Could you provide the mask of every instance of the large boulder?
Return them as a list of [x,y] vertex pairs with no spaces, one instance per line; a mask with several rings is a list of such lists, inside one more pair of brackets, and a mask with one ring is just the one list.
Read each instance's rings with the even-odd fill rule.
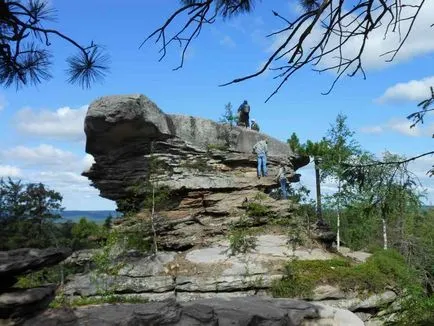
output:
[[86,152],[93,155],[95,162],[89,171],[82,173],[91,180],[93,185],[100,190],[102,196],[114,200],[120,200],[129,196],[128,188],[149,176],[150,155],[158,159],[164,168],[155,177],[161,185],[166,185],[174,191],[201,191],[205,190],[218,191],[239,190],[277,186],[273,179],[256,182],[256,157],[252,152],[253,144],[262,139],[267,139],[269,150],[269,166],[274,174],[277,166],[282,161],[286,163],[290,172],[288,176],[290,180],[299,180],[294,170],[309,163],[309,158],[293,153],[287,144],[264,134],[244,128],[220,124],[210,120],[188,116],[164,114],[152,101],[142,95],[105,96],[91,103],[85,119]]
[[69,310],[49,310],[39,316],[27,321],[24,325],[35,326],[44,325],[82,325],[86,324],[99,325],[177,325],[181,326],[204,325],[219,325],[224,326],[228,325],[273,326],[287,325],[291,326],[304,325],[321,325],[336,326],[340,325],[363,326],[364,324],[356,315],[346,310],[295,300],[247,297],[227,300],[221,299],[202,300],[180,304],[170,300],[165,302],[145,304],[115,305],[94,306]]

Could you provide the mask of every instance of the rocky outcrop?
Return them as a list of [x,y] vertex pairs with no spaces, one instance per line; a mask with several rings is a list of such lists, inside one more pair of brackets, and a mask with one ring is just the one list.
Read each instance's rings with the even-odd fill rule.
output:
[[70,310],[50,310],[37,317],[27,321],[24,325],[32,326],[47,325],[83,325],[87,324],[100,325],[180,325],[247,325],[256,326],[265,325],[272,326],[284,325],[299,326],[320,325],[336,326],[340,325],[363,326],[364,324],[357,316],[346,310],[294,300],[256,298],[237,298],[229,300],[216,299],[199,301],[179,304],[174,301],[147,304],[115,305],[95,306]]
[[281,278],[284,273],[284,264],[292,259],[307,260],[320,260],[333,259],[335,255],[320,248],[305,249],[301,248],[294,249],[287,245],[288,238],[283,235],[257,235],[255,247],[245,254],[241,253],[231,256],[228,240],[222,240],[204,248],[197,248],[178,253],[170,252],[160,252],[156,255],[131,258],[124,260],[116,275],[93,272],[75,276],[65,285],[64,294],[71,298],[76,297],[95,297],[102,293],[110,293],[132,297],[145,298],[152,301],[157,301],[168,298],[173,298],[179,301],[189,301],[198,299],[218,297],[239,297],[255,295],[262,296],[267,295],[266,290],[270,289],[273,281]]
[[2,284],[0,291],[0,325],[2,320],[9,319],[19,319],[37,312],[47,307],[51,300],[54,298],[56,286],[51,285],[35,288],[24,289],[12,287],[17,280],[17,276],[57,264],[69,256],[71,250],[50,248],[46,249],[33,249],[26,248],[0,252],[0,277]]
[[[281,161],[286,165],[290,183],[299,181],[297,169],[309,163],[309,158],[299,156],[291,151],[287,144],[255,131],[223,124],[200,118],[164,114],[153,102],[141,95],[103,97],[90,104],[85,121],[86,152],[93,155],[95,162],[90,169],[84,173],[103,196],[123,204],[125,199],[140,197],[137,188],[146,193],[143,181],[152,181],[154,186],[165,186],[169,196],[153,216],[158,254],[148,255],[116,245],[106,258],[111,258],[114,268],[105,270],[93,270],[93,251],[77,252],[64,263],[86,267],[91,271],[71,277],[63,289],[63,295],[73,301],[85,297],[103,300],[106,293],[124,299],[158,301],[170,299],[178,303],[161,303],[142,306],[113,306],[82,308],[64,315],[56,310],[44,315],[58,322],[63,318],[77,324],[84,320],[110,325],[118,320],[125,324],[131,323],[189,325],[224,325],[231,323],[255,325],[364,325],[349,309],[368,320],[380,309],[374,302],[389,306],[390,293],[368,297],[367,294],[347,293],[331,284],[319,285],[310,296],[297,299],[310,301],[274,300],[270,298],[273,282],[287,273],[286,264],[290,259],[309,260],[324,260],[336,258],[338,254],[331,249],[336,236],[329,226],[297,215],[298,205],[289,200],[279,200],[276,190],[279,186],[274,178]],[[139,230],[139,238],[150,239],[150,213],[145,211],[117,221],[115,227],[121,234]],[[258,179],[256,173],[256,156],[252,152],[253,145],[260,139],[267,139],[269,147],[268,164],[269,176]],[[232,250],[236,241],[255,243],[246,251],[235,253]],[[364,253],[346,252],[357,264],[369,256]],[[41,319],[35,319],[33,324],[38,325]]]
[[178,203],[177,208],[204,210],[209,196],[218,192],[225,193],[260,188],[275,187],[276,183],[271,177],[256,181],[256,157],[252,153],[253,144],[264,138],[268,141],[270,174],[275,173],[276,166],[282,161],[288,165],[290,179],[299,179],[293,171],[309,162],[309,157],[301,157],[293,153],[287,144],[271,137],[248,129],[221,124],[205,119],[179,115],[166,115],[151,101],[143,95],[130,96],[111,96],[98,99],[90,105],[85,120],[86,152],[94,156],[95,162],[89,171],[83,172],[100,191],[102,196],[114,200],[120,200],[129,196],[129,187],[146,178],[150,172],[150,157],[158,161],[162,169],[153,176],[162,185],[167,185],[173,192],[182,191],[182,201]]
[[6,279],[45,267],[55,265],[63,260],[71,254],[70,249],[63,249],[51,248],[40,250],[41,249],[22,248],[24,249],[19,249],[7,251],[0,251],[0,279]]

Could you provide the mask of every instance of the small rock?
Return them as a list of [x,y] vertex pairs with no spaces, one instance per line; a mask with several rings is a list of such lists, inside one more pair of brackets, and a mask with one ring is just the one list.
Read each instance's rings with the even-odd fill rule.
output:
[[349,309],[353,311],[361,309],[366,309],[379,308],[383,306],[391,303],[396,300],[397,296],[396,292],[391,291],[387,291],[381,294],[376,294],[369,297],[361,302],[351,309]]
[[346,298],[345,292],[344,294],[339,288],[329,285],[320,285],[313,290],[313,293],[312,300],[318,301],[328,299],[341,299]]

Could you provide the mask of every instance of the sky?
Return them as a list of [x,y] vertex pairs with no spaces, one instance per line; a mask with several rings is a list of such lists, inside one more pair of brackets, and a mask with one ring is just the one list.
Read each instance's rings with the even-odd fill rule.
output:
[[[321,95],[329,88],[335,77],[333,73],[318,73],[306,68],[296,73],[270,101],[264,102],[277,85],[274,72],[268,71],[255,79],[223,87],[218,85],[258,70],[268,58],[284,36],[265,37],[271,32],[284,27],[284,23],[273,15],[272,9],[291,20],[300,11],[293,1],[258,1],[253,13],[215,22],[203,29],[200,36],[194,40],[186,54],[183,68],[173,71],[180,64],[181,52],[178,46],[170,48],[165,58],[160,62],[159,45],[152,40],[139,49],[141,42],[178,8],[178,0],[83,0],[69,1],[51,0],[49,4],[56,9],[56,21],[46,23],[46,27],[55,28],[82,44],[89,44],[91,40],[103,46],[110,57],[110,72],[102,83],[96,83],[89,90],[66,83],[67,56],[76,53],[74,48],[62,40],[53,38],[49,47],[53,54],[52,79],[39,85],[20,88],[0,88],[0,177],[18,178],[28,182],[42,182],[63,195],[63,206],[70,210],[115,210],[115,202],[99,197],[99,193],[81,173],[92,165],[93,157],[85,152],[84,118],[89,104],[101,96],[120,94],[143,94],[152,100],[166,113],[189,115],[218,120],[224,112],[225,103],[231,102],[236,109],[246,98],[251,106],[251,117],[257,120],[263,132],[283,141],[287,140],[294,131],[303,143],[308,139],[315,141],[322,138],[340,112],[349,117],[346,122],[363,148],[379,156],[386,150],[409,157],[433,150],[434,116],[428,116],[424,124],[411,129],[406,116],[417,109],[417,103],[429,96],[429,86],[434,86],[434,29],[430,15],[434,10],[434,0],[428,0],[403,49],[392,63],[379,55],[394,48],[399,38],[397,32],[385,40],[381,28],[369,38],[363,58],[366,80],[359,76],[342,78],[329,95]],[[425,175],[434,162],[433,156],[427,156],[411,164],[412,171],[418,176],[427,196],[425,203],[434,204],[434,179]],[[314,176],[311,164],[299,170],[302,175],[302,183],[313,190]],[[326,182],[324,190],[334,192],[334,185]],[[183,21],[177,20],[172,31],[180,27]],[[350,44],[344,51],[354,51],[355,47]],[[313,37],[319,37],[321,33],[314,29]],[[332,63],[334,59],[330,58],[324,64]]]

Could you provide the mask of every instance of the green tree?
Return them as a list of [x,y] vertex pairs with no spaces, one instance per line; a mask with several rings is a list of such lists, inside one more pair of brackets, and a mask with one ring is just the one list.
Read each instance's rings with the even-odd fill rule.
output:
[[[144,180],[140,180],[133,186],[129,188],[129,197],[117,202],[118,210],[123,213],[125,217],[135,220],[135,227],[142,237],[137,241],[141,241],[143,237],[149,235],[149,226],[153,243],[151,247],[155,255],[158,251],[158,234],[157,230],[162,221],[161,217],[156,213],[161,209],[167,206],[169,194],[167,186],[161,185],[158,179],[159,175],[163,174],[167,168],[163,160],[159,159],[158,155],[154,153],[155,142],[150,143],[150,152],[147,159],[147,172]],[[149,212],[150,224],[142,218],[137,218],[139,212]]]
[[72,237],[72,242],[71,247],[75,250],[89,248],[93,248],[98,247],[97,241],[104,237],[104,231],[103,226],[100,226],[92,221],[89,221],[86,217],[81,217],[78,223],[74,223],[72,227],[71,233]]
[[221,123],[228,123],[232,128],[237,122],[237,116],[233,114],[233,107],[230,101],[225,106],[225,111],[220,120]]
[[329,146],[325,138],[318,142],[314,142],[307,140],[305,144],[300,144],[298,136],[294,132],[287,141],[289,145],[293,151],[301,154],[310,156],[313,159],[315,172],[316,196],[316,209],[317,219],[322,222],[323,218],[321,200],[321,167],[323,160],[329,150]]
[[1,249],[11,249],[21,247],[45,247],[56,244],[57,240],[54,235],[54,220],[61,218],[60,213],[62,209],[61,203],[62,197],[58,192],[49,189],[44,185],[40,183],[23,184],[20,180],[16,181],[9,178],[8,180],[0,179],[0,220],[1,226],[0,231]]
[[386,152],[383,156],[383,164],[379,164],[375,161],[368,164],[365,163],[348,166],[342,175],[350,185],[357,185],[357,191],[363,194],[363,200],[366,200],[370,211],[375,213],[379,218],[381,222],[383,249],[389,249],[389,242],[388,225],[395,224],[395,229],[399,229],[398,236],[402,241],[405,237],[406,219],[421,207],[421,198],[418,188],[418,181],[416,176],[407,169],[407,165],[395,165],[387,163],[404,159],[402,157]]
[[336,207],[336,233],[337,235],[336,240],[337,248],[339,251],[340,245],[341,203],[343,194],[342,190],[343,176],[345,168],[344,164],[354,159],[358,155],[360,154],[360,147],[353,137],[354,136],[354,132],[350,130],[346,123],[347,117],[342,114],[338,114],[334,123],[328,131],[325,141],[328,145],[327,151],[324,152],[322,165],[323,173],[323,178],[329,178],[334,179],[337,183],[338,188],[335,195]]

